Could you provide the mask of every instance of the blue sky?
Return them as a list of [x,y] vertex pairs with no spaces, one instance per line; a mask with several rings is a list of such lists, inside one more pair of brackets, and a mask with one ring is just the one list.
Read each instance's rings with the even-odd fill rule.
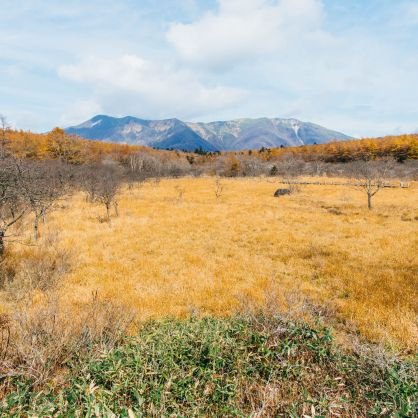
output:
[[418,0],[117,0],[0,0],[0,112],[6,116],[13,127],[38,131],[79,123],[99,113],[116,116],[129,115],[153,119],[173,117],[194,121],[222,120],[240,117],[291,117],[314,122],[359,137],[418,131]]

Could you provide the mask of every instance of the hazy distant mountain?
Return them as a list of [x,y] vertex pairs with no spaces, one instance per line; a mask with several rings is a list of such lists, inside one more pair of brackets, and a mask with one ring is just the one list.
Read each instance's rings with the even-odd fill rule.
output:
[[256,149],[263,147],[293,146],[318,143],[325,143],[336,139],[340,140],[351,139],[347,135],[310,123],[302,122],[296,119],[265,118],[251,119],[242,119],[205,123],[197,123],[183,122],[177,119],[155,120],[145,120],[133,117],[116,118],[104,115],[98,115],[79,125],[67,128],[66,132],[90,139],[132,144],[144,145],[157,148],[170,148],[182,150],[194,150],[201,147],[204,151]]

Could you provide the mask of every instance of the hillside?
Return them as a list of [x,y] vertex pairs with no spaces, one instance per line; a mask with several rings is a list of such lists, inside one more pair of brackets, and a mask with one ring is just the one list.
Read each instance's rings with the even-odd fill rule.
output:
[[184,122],[178,119],[154,120],[146,120],[128,116],[129,117],[116,118],[104,115],[98,115],[79,125],[67,128],[65,132],[89,139],[109,141],[137,145],[144,145],[161,149],[169,148],[192,151],[200,148],[205,151],[219,151],[253,149],[265,147],[296,146],[315,143],[319,144],[329,142],[333,140],[346,140],[351,138],[346,135],[311,123],[302,122],[296,119],[265,118],[253,119],[240,119],[207,123],[198,123]]

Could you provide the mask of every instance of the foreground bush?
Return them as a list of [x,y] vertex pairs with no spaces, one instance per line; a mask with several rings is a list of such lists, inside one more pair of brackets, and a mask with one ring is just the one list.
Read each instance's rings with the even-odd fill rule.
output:
[[147,323],[135,337],[129,337],[114,347],[99,353],[93,348],[84,354],[74,353],[62,367],[60,384],[56,379],[38,388],[30,379],[13,377],[3,382],[8,388],[0,405],[1,416],[112,416],[203,416],[229,417],[234,416],[272,417],[327,416],[413,416],[417,392],[416,371],[413,364],[373,355],[368,349],[361,354],[343,354],[335,347],[330,331],[319,326],[315,329],[307,325],[277,318],[254,318],[169,320]]

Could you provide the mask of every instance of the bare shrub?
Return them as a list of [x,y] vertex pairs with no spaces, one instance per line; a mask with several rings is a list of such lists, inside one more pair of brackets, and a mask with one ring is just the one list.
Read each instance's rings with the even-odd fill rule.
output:
[[287,189],[289,190],[291,194],[296,193],[300,191],[300,187],[297,183],[297,177],[301,175],[305,164],[302,160],[297,158],[291,154],[285,154],[277,164],[277,172],[281,174],[283,178],[283,183],[287,185]]
[[87,195],[87,200],[93,203],[99,203],[105,206],[106,212],[106,220],[109,224],[111,220],[110,210],[113,206],[116,216],[118,216],[118,205],[117,196],[121,188],[123,179],[123,174],[120,168],[114,164],[88,166],[84,169],[80,181],[80,185]]
[[130,178],[135,181],[144,181],[149,178],[161,177],[163,168],[161,161],[155,157],[148,154],[144,152],[138,152],[129,156],[124,162],[125,167],[127,167],[129,174]]
[[11,334],[10,329],[10,320],[7,314],[0,314],[0,362],[1,362],[5,361],[7,354],[10,342],[10,338]]
[[175,186],[175,190],[177,195],[176,197],[176,201],[177,203],[181,203],[183,200],[183,198],[185,191],[184,187],[178,186],[179,185]]
[[287,178],[288,177],[292,178],[296,177],[302,173],[305,163],[302,159],[297,157],[291,153],[287,153],[282,155],[280,159],[277,161],[276,165],[279,174]]
[[289,190],[290,194],[292,194],[299,193],[301,189],[300,190],[300,186],[295,179],[286,178],[282,181],[286,184],[287,190]]
[[190,165],[187,161],[188,160],[175,160],[173,161],[168,161],[163,165],[164,173],[165,175],[169,177],[173,177],[177,178],[188,174],[191,172]]
[[224,185],[221,180],[220,177],[217,176],[215,180],[215,185],[214,183],[215,188],[214,193],[215,191],[215,196],[218,200],[221,197],[224,190]]
[[67,308],[61,307],[55,294],[49,294],[43,304],[29,303],[21,310],[7,319],[7,328],[10,334],[7,350],[3,354],[4,360],[0,365],[0,377],[20,376],[32,379],[35,386],[46,382],[64,369],[71,360],[88,352],[93,355],[112,348],[127,332],[133,320],[133,313],[122,306],[115,305],[111,300],[101,300],[96,292],[92,296],[91,302],[75,315]]
[[37,290],[46,291],[56,286],[59,280],[70,268],[70,253],[68,250],[51,248],[50,250],[38,252],[35,256],[26,258],[22,263],[18,272],[11,283],[7,287],[8,293],[13,292],[15,297],[19,293],[26,294],[27,291]]
[[241,173],[244,176],[259,176],[267,173],[268,171],[267,164],[259,159],[255,157],[249,157],[239,156],[238,159],[240,163]]
[[20,300],[30,296],[34,290],[46,291],[52,289],[58,284],[60,279],[70,270],[73,259],[73,255],[70,250],[60,247],[57,242],[56,237],[45,240],[41,245],[26,248],[18,253],[11,252],[8,257],[1,261],[0,285],[11,299]]
[[324,173],[326,168],[326,164],[322,161],[318,159],[315,159],[317,160],[312,161],[311,166],[313,167],[313,171],[314,175],[318,176],[322,176]]

